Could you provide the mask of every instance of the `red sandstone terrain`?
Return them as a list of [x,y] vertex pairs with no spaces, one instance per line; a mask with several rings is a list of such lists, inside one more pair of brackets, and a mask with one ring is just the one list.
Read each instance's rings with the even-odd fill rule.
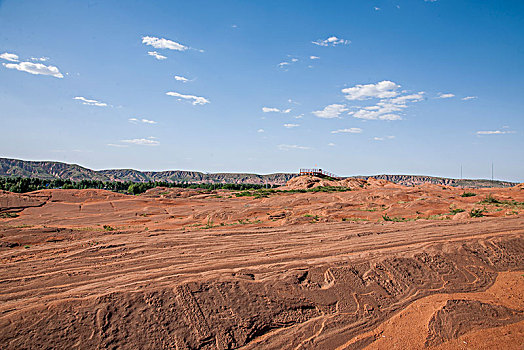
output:
[[[100,190],[46,190],[23,194],[0,192],[0,256],[2,263],[0,301],[0,347],[5,349],[68,348],[165,349],[521,349],[524,341],[524,193],[522,185],[503,189],[463,189],[433,185],[405,187],[382,180],[349,179],[337,182],[307,177],[293,178],[280,192],[258,191],[209,191],[158,187],[136,197]],[[349,191],[330,191],[337,186]]]

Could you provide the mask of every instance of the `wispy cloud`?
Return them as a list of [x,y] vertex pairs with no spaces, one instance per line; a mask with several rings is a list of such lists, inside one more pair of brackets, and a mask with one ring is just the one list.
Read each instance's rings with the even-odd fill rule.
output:
[[376,11],[378,11],[382,9],[380,8],[375,6],[374,9]]
[[13,62],[18,62],[19,60],[19,56],[15,54],[5,52],[5,53],[0,54],[0,59],[2,59]]
[[82,101],[82,104],[85,105],[93,106],[106,107],[107,105],[107,103],[106,103],[92,99],[88,99],[84,97],[77,96],[72,99]]
[[143,44],[151,46],[158,49],[167,49],[179,51],[185,51],[189,49],[189,47],[171,40],[163,38],[160,38],[148,36],[144,36],[143,38],[142,36],[142,42]]
[[345,88],[341,90],[347,100],[364,100],[372,98],[392,98],[398,95],[397,89],[401,86],[393,82],[384,80],[375,84],[364,84],[366,85],[359,84],[349,88]]
[[295,128],[300,126],[300,124],[293,124],[290,123],[282,125],[286,128]]
[[265,130],[261,128],[262,129],[258,129],[257,132],[260,133],[264,133],[265,131]]
[[437,98],[442,99],[452,98],[456,96],[455,95],[451,93],[439,93]]
[[297,150],[307,150],[312,149],[309,147],[297,145],[281,144],[277,146],[279,149],[284,151]]
[[476,99],[479,97],[475,96],[467,96],[461,99],[465,101],[470,100]]
[[328,146],[332,147],[336,145],[337,144],[331,142],[327,144],[329,145]]
[[161,143],[159,141],[154,139],[153,137],[148,137],[150,138],[143,138],[131,139],[121,140],[120,142],[128,144],[138,145],[149,146],[157,146]]
[[329,46],[346,45],[350,44],[352,42],[351,41],[339,38],[335,36],[331,36],[324,40],[319,39],[315,41],[311,42],[316,45],[325,47]]
[[492,130],[494,131],[477,131],[476,134],[479,135],[494,135],[509,134],[513,134],[516,132],[514,131],[505,130],[507,131],[496,130]]
[[174,75],[175,80],[180,81],[184,83],[189,81],[190,80],[182,76],[175,75],[175,77]]
[[278,65],[279,68],[287,70],[288,67],[293,64],[299,61],[299,59],[290,55],[288,55],[289,60],[280,62]]
[[333,104],[326,106],[323,110],[317,111],[313,111],[312,113],[316,116],[320,118],[332,119],[333,118],[340,118],[340,114],[346,111],[348,111],[348,109],[345,105],[341,104]]
[[154,57],[158,60],[163,60],[167,59],[167,57],[162,55],[155,51],[150,51],[149,50],[148,55]]
[[140,118],[129,118],[128,121],[135,124],[143,123],[144,124],[157,124],[157,122],[156,121],[150,120],[144,118],[138,119]]
[[36,61],[45,62],[49,60],[49,57],[33,57],[29,58],[33,61]]
[[175,92],[167,92],[166,95],[176,97],[180,99],[191,100],[193,105],[204,105],[209,103],[211,102],[207,99],[203,97],[192,95],[188,95],[182,94]]
[[343,133],[362,133],[362,129],[360,128],[347,128],[345,129],[340,129],[332,131],[331,132],[332,134]]
[[317,56],[316,56],[310,56],[309,58],[312,60],[317,60],[321,58]]
[[393,139],[396,137],[394,136],[387,136],[385,137],[374,137],[373,140],[378,141],[383,141],[387,139]]
[[262,107],[262,111],[265,113],[275,112],[276,113],[286,113],[284,114],[290,113],[292,109],[282,109],[271,107]]
[[62,78],[64,77],[57,67],[49,65],[49,66],[39,63],[25,62],[21,62],[16,64],[14,63],[3,63],[4,66],[9,69],[14,69],[26,72],[35,75],[45,75],[52,76],[58,78]]
[[120,148],[124,148],[128,147],[128,145],[118,144],[109,143],[108,145],[107,143],[107,146]]

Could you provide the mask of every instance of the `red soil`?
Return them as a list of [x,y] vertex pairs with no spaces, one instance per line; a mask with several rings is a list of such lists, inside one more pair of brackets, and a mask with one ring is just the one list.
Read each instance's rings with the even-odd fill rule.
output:
[[[524,264],[524,219],[522,215],[524,196],[522,188],[469,190],[478,196],[460,197],[465,190],[438,186],[404,187],[387,183],[365,183],[348,192],[276,193],[267,198],[235,197],[231,191],[206,191],[156,188],[141,196],[128,196],[100,190],[47,190],[26,194],[0,193],[0,250],[2,265],[0,299],[0,343],[2,348],[108,348],[149,349],[300,348],[330,349],[343,348],[459,348],[465,342],[478,349],[485,344],[508,350],[522,345],[524,300],[522,292]],[[485,209],[483,218],[471,218],[468,214],[473,208]],[[503,203],[478,204],[489,195]],[[464,209],[463,213],[453,214],[453,209]]]

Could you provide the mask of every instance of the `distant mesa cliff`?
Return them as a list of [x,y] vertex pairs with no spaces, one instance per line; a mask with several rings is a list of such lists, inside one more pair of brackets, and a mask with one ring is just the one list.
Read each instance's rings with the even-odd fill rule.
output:
[[75,164],[68,164],[59,162],[45,161],[27,161],[12,159],[0,158],[0,176],[15,177],[31,177],[43,179],[66,179],[74,181],[89,180],[112,181],[151,182],[178,182],[201,183],[269,184],[282,185],[297,174],[291,174],[279,173],[264,175],[241,173],[212,173],[208,174],[194,171],[185,171],[177,170],[153,172],[155,171],[140,171],[132,169],[115,169],[95,171]]
[[406,186],[411,186],[420,185],[424,183],[429,183],[439,185],[458,187],[485,188],[490,187],[511,187],[517,185],[517,183],[496,180],[494,181],[483,179],[457,179],[436,177],[421,175],[387,175],[362,176],[356,176],[365,179],[372,177],[389,181],[398,184]]
[[[299,174],[285,173],[278,173],[263,175],[244,173],[211,173],[207,174],[201,172],[176,170],[153,172],[155,171],[141,171],[130,169],[115,169],[95,171],[75,164],[47,161],[26,161],[14,159],[0,158],[0,176],[7,177],[31,177],[43,179],[66,179],[74,181],[89,180],[113,181],[150,182],[156,181],[165,182],[210,183],[260,184],[283,185]],[[372,177],[407,186],[419,185],[425,183],[461,187],[514,187],[516,183],[501,181],[458,179],[445,178],[416,175],[375,175],[373,176],[355,176],[353,177],[366,179]]]

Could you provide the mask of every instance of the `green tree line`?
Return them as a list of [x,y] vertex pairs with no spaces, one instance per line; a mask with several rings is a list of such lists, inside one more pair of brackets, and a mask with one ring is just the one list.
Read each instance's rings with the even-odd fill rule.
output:
[[[2,190],[19,193],[23,193],[45,189],[102,189],[121,193],[138,194],[143,193],[149,189],[156,187],[167,187],[171,188],[176,187],[181,188],[200,189],[211,190],[215,189],[238,190],[260,189],[265,187],[265,185],[255,184],[236,184],[226,183],[198,184],[183,182],[143,182],[139,183],[127,181],[115,181],[107,182],[96,180],[86,180],[76,181],[60,179],[46,179],[13,177],[4,177],[0,179],[0,190]],[[267,186],[272,188],[277,186]]]

